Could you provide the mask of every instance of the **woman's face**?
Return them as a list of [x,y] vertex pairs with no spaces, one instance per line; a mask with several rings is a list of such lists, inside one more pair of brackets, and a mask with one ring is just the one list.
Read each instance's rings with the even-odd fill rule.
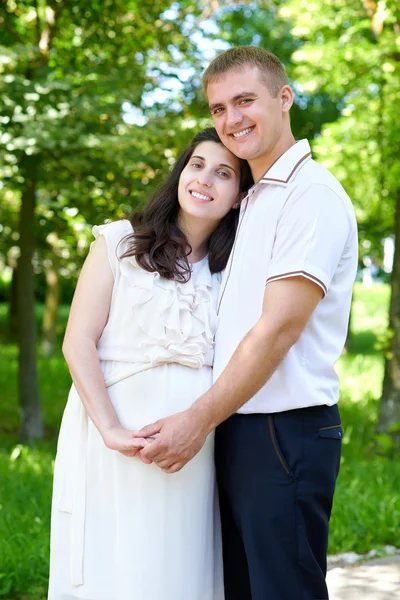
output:
[[210,141],[206,141],[199,144],[195,149],[180,177],[178,189],[178,199],[182,215],[200,218],[218,224],[234,205],[239,203],[240,164],[238,159],[226,148],[221,144]]

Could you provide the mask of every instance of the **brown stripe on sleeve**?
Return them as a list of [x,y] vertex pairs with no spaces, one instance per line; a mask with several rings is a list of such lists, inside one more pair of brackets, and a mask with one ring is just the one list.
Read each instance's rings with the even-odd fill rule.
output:
[[276,275],[272,276],[267,279],[266,284],[275,281],[283,279],[297,276],[301,276],[305,277],[314,282],[322,288],[324,295],[328,294],[327,293],[327,288],[323,282],[319,279],[313,275],[305,271],[297,271],[289,272]]

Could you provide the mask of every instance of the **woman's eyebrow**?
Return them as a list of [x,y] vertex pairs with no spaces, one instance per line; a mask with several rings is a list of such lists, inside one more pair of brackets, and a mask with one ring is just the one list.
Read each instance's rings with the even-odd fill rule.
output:
[[235,173],[236,173],[236,170],[232,167],[229,165],[224,163],[220,163],[220,166],[222,166],[227,168],[231,170]]
[[[223,163],[220,163],[219,166],[222,166],[227,168],[231,170],[236,174],[236,170],[231,166],[227,164]],[[205,162],[206,160],[205,158],[199,155],[192,155],[191,159],[196,158],[201,160]]]

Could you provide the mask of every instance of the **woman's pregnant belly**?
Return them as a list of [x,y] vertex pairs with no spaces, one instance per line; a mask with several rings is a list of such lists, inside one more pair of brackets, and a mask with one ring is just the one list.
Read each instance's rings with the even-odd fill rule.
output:
[[166,364],[136,374],[120,381],[107,388],[109,396],[121,425],[129,429],[136,429],[162,418],[184,410],[190,407],[196,399],[206,392],[212,386],[212,367],[205,367],[195,369],[176,364]]

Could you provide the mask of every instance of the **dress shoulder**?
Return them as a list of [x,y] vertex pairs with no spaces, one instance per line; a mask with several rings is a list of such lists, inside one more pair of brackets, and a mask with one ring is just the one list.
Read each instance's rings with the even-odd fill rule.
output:
[[118,257],[124,252],[125,248],[123,248],[121,243],[125,237],[133,233],[133,229],[131,223],[127,220],[121,220],[106,224],[92,227],[92,233],[96,239],[101,235],[105,237],[109,262],[115,279],[117,271],[119,261]]

